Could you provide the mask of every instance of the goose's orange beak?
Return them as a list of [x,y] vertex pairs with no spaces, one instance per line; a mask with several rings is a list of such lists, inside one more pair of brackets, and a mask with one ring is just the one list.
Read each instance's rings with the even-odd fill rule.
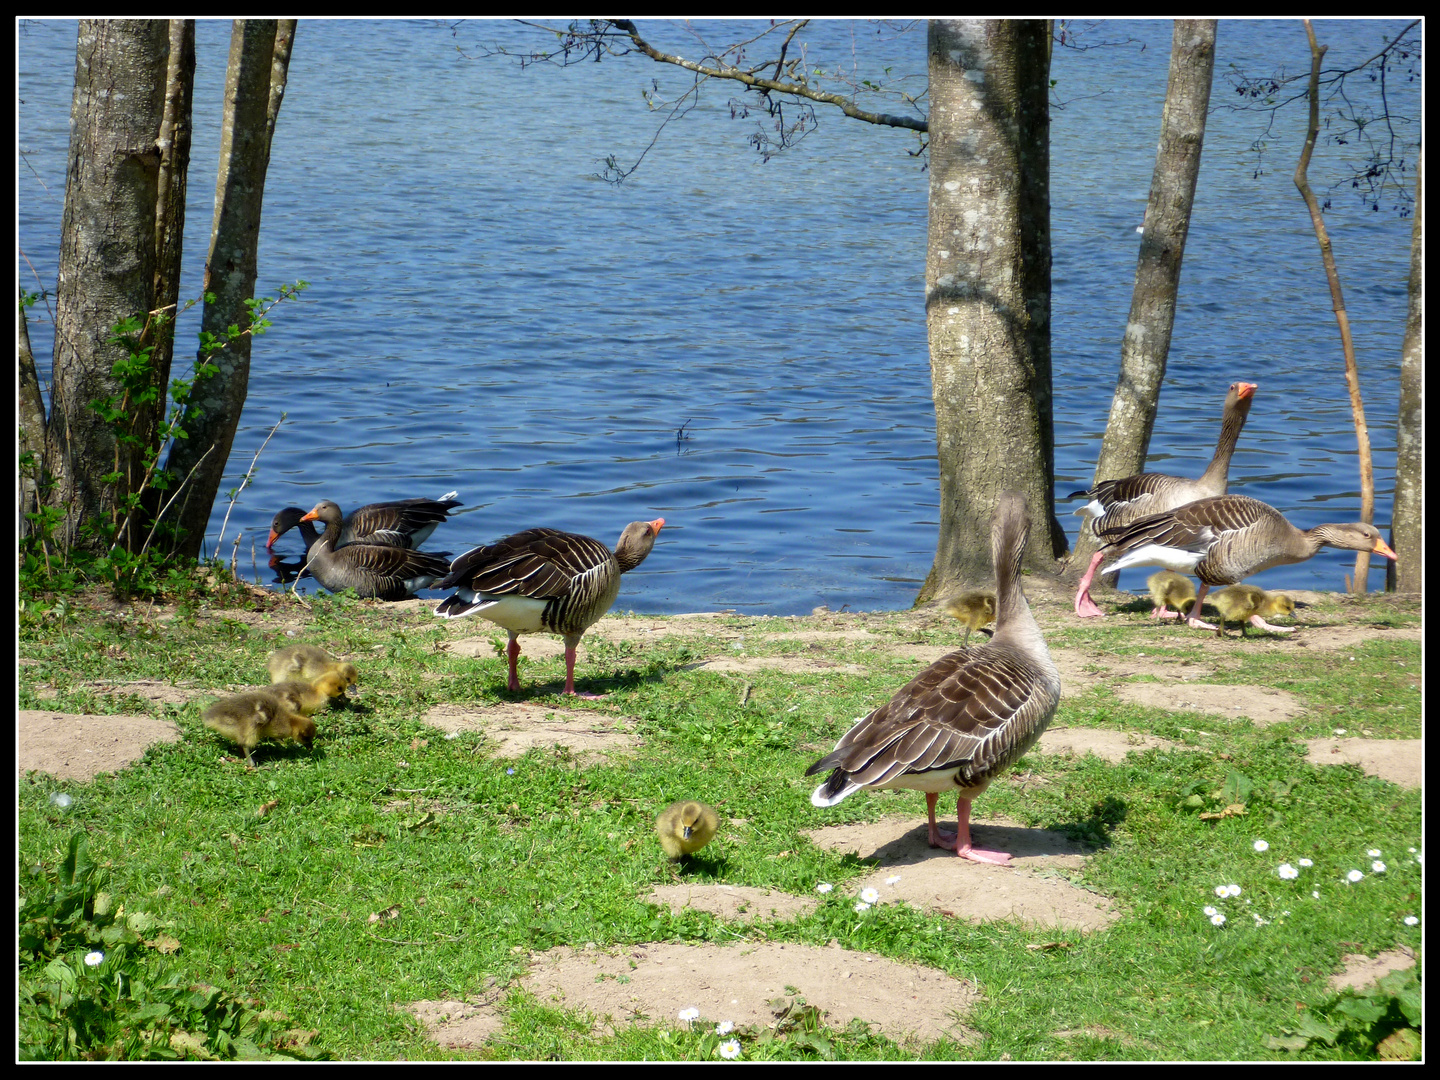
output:
[[279,535],[272,527],[267,542],[267,551],[271,550],[274,544],[279,537]]
[[1374,544],[1373,551],[1390,559],[1398,562],[1398,556],[1390,546],[1386,544],[1382,538],[1376,537]]
[[315,510],[313,510],[301,517],[300,521],[312,521],[317,520],[317,516]]
[[1257,388],[1258,390],[1258,384],[1243,382],[1238,383],[1239,389],[1238,396],[1241,400],[1251,397]]
[[661,518],[658,518],[647,523],[657,535],[661,529],[665,523],[665,519]]

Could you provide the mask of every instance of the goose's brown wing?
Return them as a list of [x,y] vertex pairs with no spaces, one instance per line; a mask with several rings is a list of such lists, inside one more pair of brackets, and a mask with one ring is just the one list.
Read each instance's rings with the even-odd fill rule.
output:
[[557,598],[567,594],[577,579],[609,563],[613,557],[610,549],[598,540],[549,528],[534,528],[505,538],[493,544],[463,554],[452,563],[448,575],[438,584],[439,588],[462,588],[493,596],[519,595],[541,599]]

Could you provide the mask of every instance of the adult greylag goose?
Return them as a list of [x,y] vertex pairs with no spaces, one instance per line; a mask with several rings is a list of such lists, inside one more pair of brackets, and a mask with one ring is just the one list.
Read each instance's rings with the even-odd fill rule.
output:
[[[1024,496],[1008,491],[1001,495],[992,524],[992,552],[996,572],[997,621],[993,639],[972,649],[963,648],[942,657],[848,731],[831,752],[808,768],[806,776],[833,770],[811,796],[813,806],[833,806],[854,791],[864,788],[921,790],[926,793],[930,845],[954,850],[956,855],[973,861],[1006,865],[1010,854],[974,847],[970,831],[971,804],[998,775],[1024,755],[1052,719],[1061,691],[1061,682],[1020,586],[1020,567],[1030,528]],[[953,835],[936,828],[935,807],[940,793],[957,792],[957,831]]]
[[719,820],[717,812],[706,804],[695,801],[681,801],[673,804],[660,814],[656,823],[656,831],[662,848],[670,859],[675,860],[694,853],[710,842],[718,830]]
[[[1216,450],[1211,462],[1199,478],[1193,480],[1160,473],[1146,473],[1099,482],[1088,490],[1072,492],[1067,498],[1086,497],[1087,501],[1075,514],[1091,519],[1095,535],[1124,526],[1142,517],[1170,510],[1195,500],[1226,494],[1229,465],[1252,404],[1256,384],[1236,381],[1228,388]],[[1078,587],[1075,600],[1075,613],[1081,617],[1096,617],[1104,614],[1089,596],[1089,589],[1104,553],[1097,549]]]
[[1275,508],[1240,494],[1201,499],[1165,513],[1144,517],[1121,529],[1107,530],[1101,535],[1107,542],[1100,552],[1113,558],[1106,571],[1156,564],[1176,572],[1196,575],[1202,582],[1188,621],[1193,628],[1218,629],[1200,619],[1201,605],[1209,587],[1233,584],[1272,566],[1303,562],[1314,556],[1322,546],[1375,552],[1393,560],[1397,557],[1374,526],[1362,523],[1322,524],[1305,531],[1292,526]]
[[[563,694],[575,695],[573,675],[577,646],[585,631],[611,608],[619,593],[621,574],[637,567],[649,554],[665,519],[652,520],[631,522],[623,531],[614,551],[596,539],[548,528],[532,528],[458,556],[437,587],[458,590],[439,605],[434,614],[447,619],[478,615],[508,630],[508,689],[514,693],[520,690],[517,668],[520,633],[544,631],[564,636],[566,676]],[[581,694],[585,699],[604,695]]]
[[[455,507],[463,505],[456,497],[458,492],[450,491],[437,500],[419,498],[371,504],[360,507],[347,516],[343,516],[336,548],[359,542],[416,549],[422,545]],[[285,507],[274,516],[266,549],[270,550],[283,534],[298,525],[307,553],[319,535],[300,507]]]
[[314,722],[308,717],[293,711],[275,697],[261,692],[252,692],[218,700],[209,706],[201,716],[205,725],[243,748],[247,766],[253,767],[252,750],[262,739],[295,740],[310,748],[316,729]]
[[1172,615],[1167,606],[1175,606],[1174,617],[1184,617],[1185,609],[1192,604],[1196,596],[1196,588],[1188,577],[1166,570],[1162,570],[1147,578],[1147,587],[1155,606],[1152,612],[1152,618],[1169,619]]
[[941,606],[945,614],[966,625],[966,633],[962,643],[962,648],[967,647],[969,634],[975,630],[979,630],[995,620],[995,594],[982,591],[970,591],[957,594],[944,601]]
[[1295,608],[1294,600],[1284,593],[1269,593],[1253,585],[1237,584],[1221,590],[1211,596],[1211,602],[1220,614],[1217,636],[1223,636],[1226,621],[1239,623],[1242,637],[1246,636],[1246,622],[1273,633],[1291,633],[1295,628],[1274,626],[1265,621],[1265,616],[1293,615]]
[[338,674],[344,681],[346,688],[359,684],[358,672],[354,664],[340,661],[321,647],[305,644],[298,644],[277,650],[267,658],[267,668],[272,684],[294,679],[301,679],[313,682],[328,674]]
[[310,549],[307,566],[311,574],[327,589],[334,592],[353,587],[358,595],[383,600],[400,600],[408,598],[417,590],[428,588],[447,573],[450,565],[448,553],[421,552],[409,548],[358,542],[339,547],[338,540],[341,531],[342,515],[339,506],[328,500],[322,500],[301,521],[320,520],[327,528]]

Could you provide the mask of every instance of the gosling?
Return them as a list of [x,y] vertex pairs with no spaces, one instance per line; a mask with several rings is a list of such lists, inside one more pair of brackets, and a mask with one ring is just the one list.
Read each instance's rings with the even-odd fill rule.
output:
[[660,814],[656,823],[656,831],[663,849],[670,859],[678,860],[701,849],[713,839],[718,828],[719,820],[717,812],[708,805],[695,801],[681,801],[673,804]]
[[994,593],[979,591],[958,593],[943,602],[942,609],[946,614],[967,626],[965,636],[962,642],[962,648],[968,644],[968,639],[972,630],[979,630],[996,620],[996,598]]
[[300,741],[308,750],[312,744],[316,729],[313,720],[291,710],[274,697],[258,691],[218,700],[202,713],[205,725],[243,748],[247,767],[254,768],[252,752],[258,741],[268,739]]
[[300,678],[274,683],[257,692],[273,697],[291,711],[307,716],[312,715],[331,700],[345,693],[347,681],[340,672],[332,671],[321,675],[312,682]]
[[1152,618],[1163,619],[1172,618],[1172,613],[1167,609],[1167,604],[1176,607],[1175,617],[1183,617],[1196,600],[1196,590],[1192,581],[1186,576],[1167,570],[1162,570],[1150,576],[1147,580],[1148,589],[1155,606],[1152,612]]
[[1228,587],[1212,595],[1211,599],[1220,615],[1216,633],[1223,637],[1226,620],[1239,623],[1242,637],[1247,636],[1246,626],[1247,622],[1267,631],[1275,633],[1292,633],[1295,628],[1275,626],[1265,621],[1264,616],[1293,615],[1296,606],[1292,598],[1282,593],[1271,594],[1253,585],[1237,584]]
[[358,685],[358,672],[354,664],[340,661],[325,650],[315,646],[300,644],[281,649],[271,654],[266,663],[272,684],[295,679],[313,681],[328,673],[338,673],[345,681],[347,687]]

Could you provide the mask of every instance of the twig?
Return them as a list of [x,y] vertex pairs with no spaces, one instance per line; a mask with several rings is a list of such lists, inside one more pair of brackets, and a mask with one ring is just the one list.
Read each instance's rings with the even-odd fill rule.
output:
[[154,521],[140,552],[143,557],[150,544],[161,520],[180,493],[185,490],[196,470],[214,448],[213,443],[200,457],[171,497],[161,508]]
[[[242,480],[240,486],[230,500],[220,533],[217,537],[216,550],[217,556],[221,547],[224,532],[228,526],[228,520],[234,505],[252,477],[258,458],[263,450],[280,426],[285,420],[288,414],[283,412],[281,417],[255,454],[250,467]],[[237,545],[239,540],[237,536]]]

